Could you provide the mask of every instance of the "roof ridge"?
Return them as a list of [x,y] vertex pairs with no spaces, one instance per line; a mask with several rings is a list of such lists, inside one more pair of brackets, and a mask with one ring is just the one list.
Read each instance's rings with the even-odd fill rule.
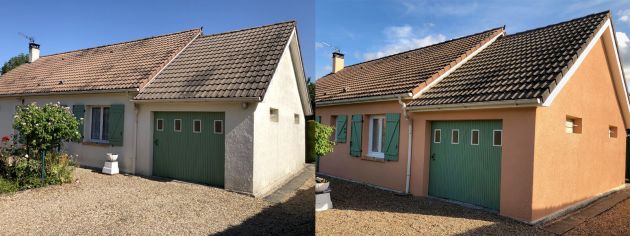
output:
[[[344,68],[345,69],[359,65],[380,60],[392,57],[411,52],[436,46],[444,44],[458,40],[478,35],[489,32],[494,31],[501,29],[505,29],[505,26],[501,26],[480,32],[451,39],[441,42],[429,45],[422,47],[409,50],[393,54],[378,58],[372,59],[367,61],[361,62],[355,64],[349,65]],[[332,73],[322,76],[322,78],[328,75]]]
[[508,37],[515,36],[536,31],[545,29],[572,22],[581,20],[598,15],[606,14],[610,14],[610,10],[605,10],[607,11],[597,12],[599,13],[594,13],[584,16],[581,17],[568,20],[557,23],[552,24],[536,28],[523,31],[512,34],[508,34],[504,37]]
[[160,35],[156,35],[148,37],[121,42],[119,42],[103,45],[98,46],[79,49],[68,51],[51,54],[47,55],[41,56],[41,58],[59,55],[64,54],[81,51],[107,47],[109,46],[113,46],[127,43],[131,43],[146,40],[162,37],[186,33],[193,31],[201,31],[202,27],[198,28],[196,28],[188,30],[177,32]]
[[226,34],[234,33],[251,30],[269,27],[278,25],[287,24],[294,24],[297,22],[294,20],[290,20],[288,21],[280,22],[271,24],[263,25],[242,29],[235,30],[224,32],[217,33],[205,35],[202,35],[201,38],[215,36]]

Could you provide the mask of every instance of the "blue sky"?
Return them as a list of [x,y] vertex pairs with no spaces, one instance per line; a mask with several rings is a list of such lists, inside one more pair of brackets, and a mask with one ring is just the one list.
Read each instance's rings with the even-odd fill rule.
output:
[[608,10],[612,11],[621,56],[628,75],[630,70],[630,12],[630,0],[588,0],[584,1],[566,0],[526,0],[513,1],[491,0],[444,0],[440,1],[416,0],[317,0],[316,5],[316,47],[315,71],[317,79],[331,72],[331,55],[333,48],[328,45],[339,48],[345,55],[346,65],[352,64],[379,57],[424,46],[505,25],[508,34],[553,24],[597,12]]
[[303,0],[299,1],[283,0],[250,1],[246,0],[212,1],[192,1],[188,0],[168,1],[106,1],[4,1],[0,13],[0,20],[3,24],[0,34],[0,64],[20,53],[28,53],[28,41],[20,36],[18,31],[35,37],[37,43],[41,44],[41,51],[43,55],[97,46],[186,30],[204,26],[204,34],[209,34],[240,29],[291,20],[297,20],[300,43],[307,76],[314,76],[314,0]]

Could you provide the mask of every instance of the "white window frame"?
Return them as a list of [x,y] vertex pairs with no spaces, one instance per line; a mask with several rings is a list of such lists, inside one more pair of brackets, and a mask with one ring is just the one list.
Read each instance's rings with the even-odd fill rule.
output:
[[[202,133],[202,121],[199,119],[193,119],[192,126],[192,132],[195,133]],[[199,122],[199,131],[196,131],[195,128],[195,122]]]
[[[89,106],[90,110],[89,114],[90,116],[90,120],[89,125],[90,123],[89,132],[89,138],[90,142],[97,143],[109,143],[109,140],[107,140],[103,139],[103,133],[104,135],[103,129],[105,120],[103,119],[104,113],[104,108],[110,108],[110,112],[112,111],[111,110],[110,106],[102,106],[98,105],[96,106]],[[95,109],[100,109],[100,134],[98,139],[96,139],[92,138],[92,121],[94,117],[92,116],[94,108]],[[109,121],[110,120],[106,121],[109,122]]]
[[[472,129],[471,131],[471,135],[470,144],[476,146],[480,145],[481,140],[481,136],[480,131],[479,129]],[[475,131],[478,133],[478,137],[477,139],[478,143],[476,144],[473,143],[473,135]]]
[[[214,134],[223,134],[224,132],[224,121],[222,120],[214,120],[213,123],[213,130]],[[220,132],[216,132],[216,124],[217,122],[221,123],[221,130]]]
[[[156,119],[156,131],[164,131],[164,119],[160,118],[161,119]],[[160,128],[158,124],[159,124],[161,120],[162,124],[162,127]]]
[[[432,139],[433,143],[439,143],[437,144],[441,143],[442,133],[441,134],[441,129],[434,129],[433,132],[433,137]],[[440,133],[439,138],[440,139],[436,141],[437,133],[438,132]]]
[[[495,146],[502,146],[503,140],[502,142],[503,136],[503,131],[500,129],[495,129],[497,130],[493,130],[492,145]],[[498,145],[495,144],[495,134],[496,136],[495,132],[499,132],[501,135],[500,144]]]
[[[451,132],[451,144],[459,144],[460,142],[460,133],[459,129],[452,129]],[[457,142],[455,142],[453,141],[453,137],[455,137],[455,135],[453,134],[456,130],[457,134]]]
[[[183,123],[182,119],[173,119],[174,123],[173,124],[173,131],[176,132],[182,132],[183,127]],[[181,129],[177,130],[177,126],[176,124],[178,120],[180,123],[180,128]]]
[[[386,121],[385,119],[386,119],[384,115],[373,115],[369,117],[369,133],[368,138],[369,136],[368,151],[368,156],[376,158],[384,158],[383,145],[383,132],[385,132],[384,127],[383,127]],[[380,125],[378,127],[379,131],[378,132],[378,140],[377,144],[380,146],[376,149],[381,150],[376,152],[372,151],[373,147],[373,131],[374,121],[381,121]]]

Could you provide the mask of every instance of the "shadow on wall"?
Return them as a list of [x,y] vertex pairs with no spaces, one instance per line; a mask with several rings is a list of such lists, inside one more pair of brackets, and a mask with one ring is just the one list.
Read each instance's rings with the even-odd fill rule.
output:
[[315,235],[315,200],[314,187],[310,187],[312,188],[299,190],[297,194],[285,202],[274,205],[254,216],[249,218],[240,225],[233,226],[222,232],[216,235]]

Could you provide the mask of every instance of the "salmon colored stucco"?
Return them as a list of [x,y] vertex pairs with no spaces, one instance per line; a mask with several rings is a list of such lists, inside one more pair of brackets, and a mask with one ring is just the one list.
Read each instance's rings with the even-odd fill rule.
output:
[[[612,39],[609,30],[600,38],[573,75],[548,107],[540,105],[503,108],[470,109],[443,111],[418,111],[409,113],[410,122],[404,118],[400,104],[396,101],[340,105],[317,107],[317,113],[325,124],[331,124],[331,116],[343,114],[350,116],[354,114],[364,114],[362,149],[367,154],[368,130],[367,117],[372,114],[401,113],[400,132],[400,148],[398,161],[376,161],[349,156],[349,143],[337,144],[334,152],[322,158],[319,165],[321,173],[402,192],[405,188],[408,136],[408,123],[413,124],[410,187],[410,193],[417,196],[427,196],[429,183],[430,121],[447,120],[502,120],[503,140],[501,163],[500,206],[499,214],[527,222],[533,222],[623,185],[625,177],[626,127],[622,107],[627,105],[618,67]],[[566,134],[565,123],[567,116],[582,119],[581,134]],[[609,127],[617,127],[616,137],[609,137]]]

